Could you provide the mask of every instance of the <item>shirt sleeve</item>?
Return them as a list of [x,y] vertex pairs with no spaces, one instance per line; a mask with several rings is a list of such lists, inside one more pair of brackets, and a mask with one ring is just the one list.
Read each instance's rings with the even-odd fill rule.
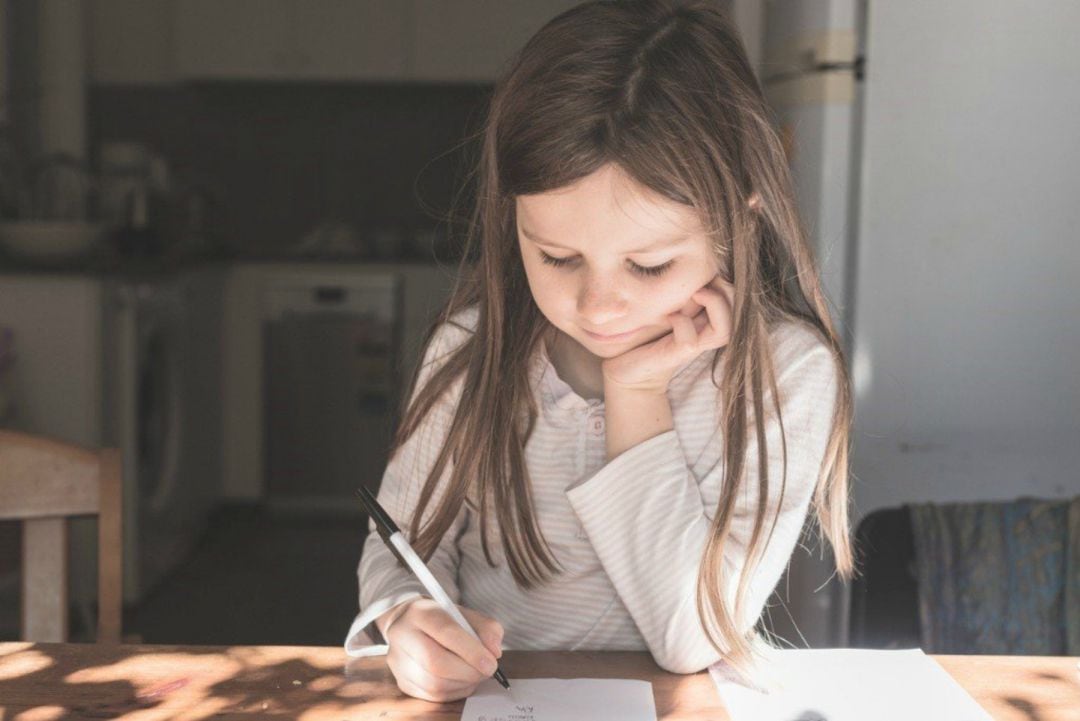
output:
[[[723,479],[723,457],[699,479],[689,468],[676,430],[666,431],[623,452],[590,477],[567,490],[567,496],[614,587],[633,618],[658,665],[674,673],[695,673],[719,661],[721,656],[711,644],[698,616],[696,593],[699,564],[707,544],[716,509],[702,499],[717,499]],[[832,424],[838,378],[831,352],[820,342],[787,366],[777,379],[788,454],[787,483],[781,506],[780,487],[783,474],[783,447],[769,391],[765,398],[769,483],[769,496],[763,531],[766,535],[775,516],[778,525],[748,586],[744,612],[737,624],[747,631],[754,625],[790,558],[802,529],[819,474]],[[738,500],[723,558],[728,588],[723,589],[729,609],[733,609],[736,588],[746,557],[757,507],[758,453],[756,434],[752,429],[748,437],[743,490]]]
[[[386,654],[388,648],[373,621],[385,612],[406,601],[428,595],[419,580],[406,568],[402,566],[377,533],[374,522],[369,520],[369,533],[363,545],[358,571],[360,610],[346,634],[345,651],[349,656],[358,657]],[[414,433],[388,462],[376,498],[399,527],[407,533],[420,493],[445,441],[461,390],[461,379],[457,379],[434,407]],[[455,603],[459,598],[457,572],[459,561],[458,541],[467,521],[468,508],[464,505],[426,564]],[[415,389],[421,389],[434,372],[448,358],[446,348],[454,348],[448,336],[461,334],[443,328],[436,334],[425,354]],[[427,518],[435,512],[452,470],[452,463],[448,463],[426,511]]]

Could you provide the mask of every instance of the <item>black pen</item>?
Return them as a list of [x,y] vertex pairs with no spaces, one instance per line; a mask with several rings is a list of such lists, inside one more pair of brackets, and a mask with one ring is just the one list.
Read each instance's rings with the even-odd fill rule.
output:
[[[435,578],[431,571],[408,543],[398,527],[378,502],[369,489],[362,487],[356,491],[369,515],[375,523],[380,536],[397,558],[407,566],[420,581],[431,596],[459,625],[479,641],[479,637],[455,604]],[[510,686],[501,669],[497,666],[493,676],[505,689],[509,690]]]

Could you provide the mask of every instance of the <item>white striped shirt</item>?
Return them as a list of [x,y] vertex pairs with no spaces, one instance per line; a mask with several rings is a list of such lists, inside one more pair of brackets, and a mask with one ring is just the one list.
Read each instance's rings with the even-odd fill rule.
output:
[[[660,667],[679,673],[698,672],[720,659],[699,622],[695,591],[699,567],[717,505],[725,467],[719,423],[720,398],[710,373],[714,351],[705,352],[679,368],[667,388],[675,427],[606,460],[603,400],[581,398],[556,374],[542,342],[529,370],[540,413],[525,449],[537,522],[562,572],[543,585],[526,590],[516,585],[503,556],[497,523],[489,523],[489,548],[498,566],[492,568],[484,559],[477,516],[464,505],[427,565],[454,600],[498,620],[504,628],[504,650],[649,650]],[[770,334],[788,451],[787,486],[774,535],[750,584],[742,629],[754,625],[788,562],[803,527],[831,428],[838,378],[830,351],[809,326],[791,322],[776,326]],[[345,649],[353,657],[387,652],[371,621],[399,603],[426,594],[411,572],[400,566],[370,524],[358,569],[360,610],[346,636]],[[386,469],[377,498],[402,529],[407,528],[421,488],[447,434],[463,383],[460,376],[413,436],[399,450]],[[746,477],[723,558],[731,584],[725,593],[730,605],[744,561],[757,505],[757,435],[751,431],[747,444]],[[780,431],[769,392],[765,398],[771,499],[764,532],[776,513],[783,463]],[[465,340],[467,332],[446,323],[438,330],[425,354],[418,389],[447,354]],[[469,329],[476,328],[476,307],[461,311],[453,320]],[[442,490],[439,486],[425,515],[432,514]],[[722,356],[716,371],[719,380],[725,362]]]

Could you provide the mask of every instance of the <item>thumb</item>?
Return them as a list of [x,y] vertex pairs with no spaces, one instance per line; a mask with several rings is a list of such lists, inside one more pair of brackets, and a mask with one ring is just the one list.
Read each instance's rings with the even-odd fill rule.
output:
[[503,637],[503,629],[500,623],[492,618],[472,609],[462,606],[458,606],[462,613],[480,638],[485,647],[498,659],[502,654],[501,646]]

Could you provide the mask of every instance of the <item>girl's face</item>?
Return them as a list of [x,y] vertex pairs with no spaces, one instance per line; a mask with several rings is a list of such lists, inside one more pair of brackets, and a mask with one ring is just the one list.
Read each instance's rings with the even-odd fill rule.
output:
[[570,186],[543,193],[516,197],[516,221],[520,249],[531,292],[540,310],[551,324],[599,358],[610,358],[665,335],[673,329],[666,316],[681,310],[691,315],[701,308],[689,299],[692,293],[709,283],[718,273],[718,264],[700,219],[694,210],[659,195],[630,179],[617,165],[609,164]]

